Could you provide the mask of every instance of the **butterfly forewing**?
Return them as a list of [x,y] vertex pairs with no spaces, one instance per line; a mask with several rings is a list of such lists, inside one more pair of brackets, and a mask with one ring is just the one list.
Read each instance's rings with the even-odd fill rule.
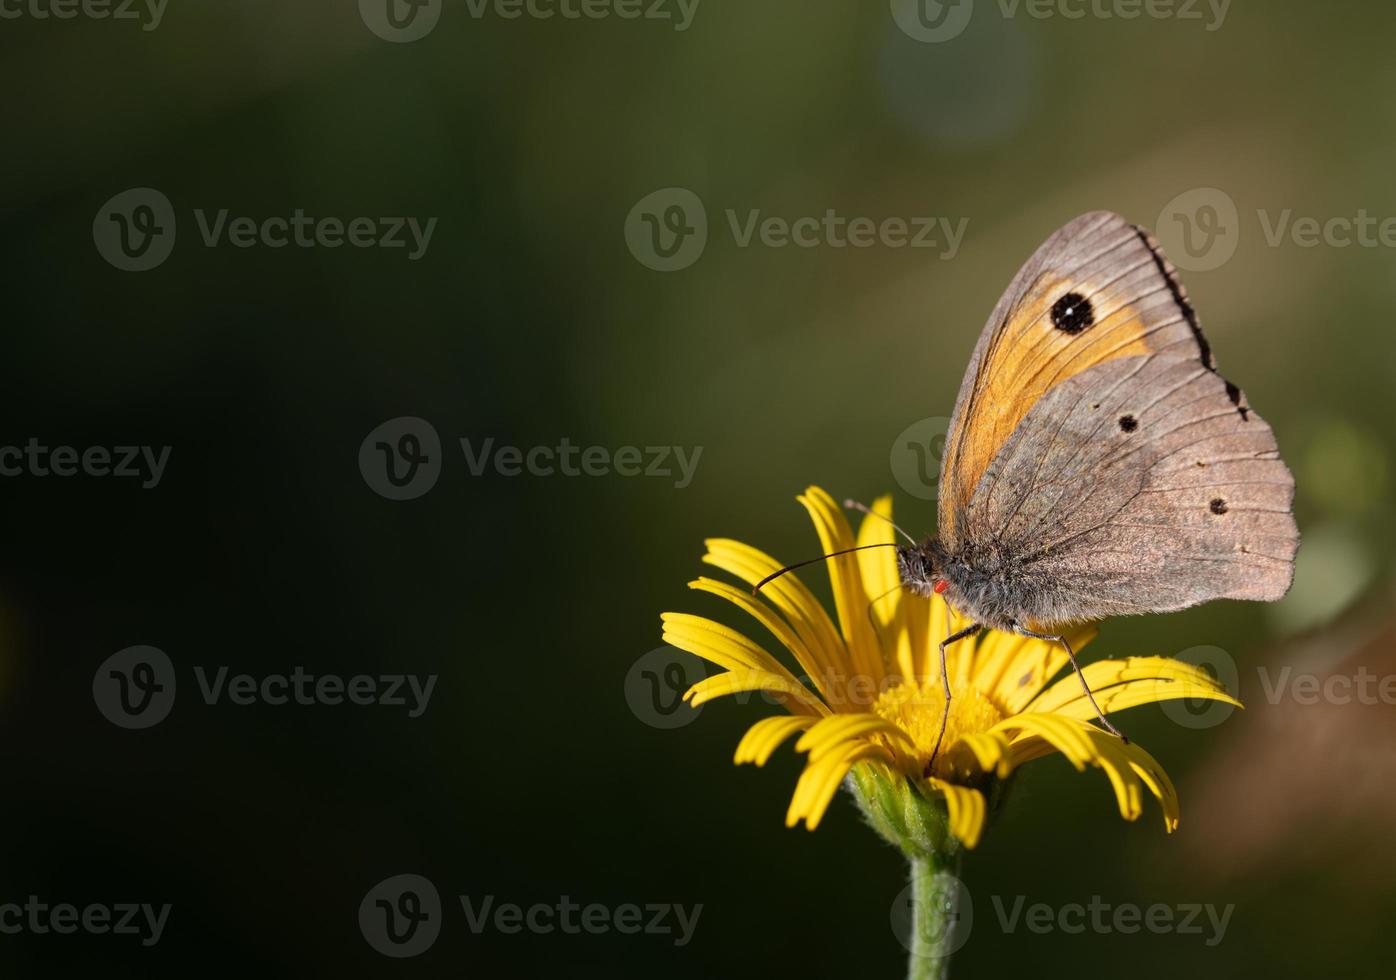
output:
[[1113,213],[1096,211],[1073,220],[1048,239],[1023,266],[987,321],[959,392],[941,469],[940,538],[952,552],[961,545],[963,517],[976,487],[997,452],[1038,400],[1059,383],[1104,362],[1154,353],[1170,354],[1214,369],[1210,353],[1182,287],[1150,236]]

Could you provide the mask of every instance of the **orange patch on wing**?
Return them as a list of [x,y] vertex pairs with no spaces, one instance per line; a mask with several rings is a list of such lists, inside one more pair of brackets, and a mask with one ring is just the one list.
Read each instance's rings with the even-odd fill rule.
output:
[[[966,509],[975,488],[997,452],[1031,408],[1048,390],[1065,380],[1106,361],[1156,352],[1175,338],[1150,336],[1150,316],[1131,302],[1133,292],[1123,286],[1134,277],[1126,275],[1123,282],[1091,283],[1041,276],[1028,288],[987,350],[954,441],[946,446],[945,470],[952,499],[942,505],[947,530],[953,530],[953,515]],[[1091,324],[1081,327],[1081,310],[1070,300],[1060,308],[1056,317],[1066,328],[1054,324],[1053,306],[1074,294],[1089,303]]]

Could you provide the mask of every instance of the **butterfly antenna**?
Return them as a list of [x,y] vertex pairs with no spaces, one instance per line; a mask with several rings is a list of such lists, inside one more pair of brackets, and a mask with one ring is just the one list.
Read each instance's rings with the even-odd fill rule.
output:
[[875,517],[886,522],[905,537],[914,547],[919,543],[910,535],[889,518],[873,510],[860,502],[849,499],[845,499],[842,505],[846,508],[857,510],[869,516]]
[[826,560],[826,559],[876,547],[897,547],[891,543],[875,543],[840,550],[786,566],[760,580],[752,589],[752,594],[756,595],[768,583],[790,571]]

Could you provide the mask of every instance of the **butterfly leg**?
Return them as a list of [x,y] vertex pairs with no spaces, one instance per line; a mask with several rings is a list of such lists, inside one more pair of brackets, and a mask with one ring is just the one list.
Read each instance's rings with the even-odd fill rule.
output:
[[1064,636],[1033,632],[1014,623],[1014,631],[1021,636],[1058,643],[1065,650],[1078,677],[1087,698],[1097,714],[1099,721],[1107,730],[1128,744],[1128,739],[1117,727],[1108,720],[1096,701],[1074,655],[1074,651]]
[[946,654],[946,647],[955,642],[976,635],[983,627],[978,624],[974,624],[953,633],[939,644],[940,664],[944,696],[944,704],[938,736],[932,753],[924,771],[925,776],[930,777],[933,764],[938,755],[947,726],[951,697]]

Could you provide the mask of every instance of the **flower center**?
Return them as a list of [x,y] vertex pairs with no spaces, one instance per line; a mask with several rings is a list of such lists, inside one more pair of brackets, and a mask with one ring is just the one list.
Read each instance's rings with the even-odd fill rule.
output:
[[[910,736],[922,771],[931,758],[940,730],[945,701],[941,680],[905,683],[881,693],[872,707],[875,713],[898,726]],[[939,753],[932,769],[936,776],[946,778],[954,774],[947,758],[950,748],[963,736],[986,731],[1004,718],[1002,712],[976,688],[971,686],[954,692]]]

